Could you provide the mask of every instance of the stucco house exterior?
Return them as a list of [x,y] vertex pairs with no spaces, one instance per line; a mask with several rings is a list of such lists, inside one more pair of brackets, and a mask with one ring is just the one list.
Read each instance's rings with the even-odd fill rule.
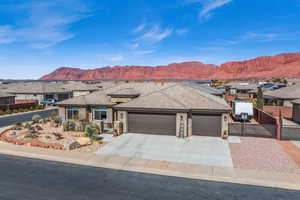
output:
[[285,87],[272,91],[268,91],[264,93],[264,97],[265,105],[283,106],[287,106],[291,107],[292,106],[292,102],[297,99],[300,99],[300,85],[298,84],[294,85]]
[[292,120],[300,124],[300,99],[296,100],[295,100],[291,103],[293,103],[293,105]]
[[0,105],[14,104],[15,102],[15,96],[11,94],[1,91],[0,92]]
[[90,93],[100,90],[100,88],[95,85],[88,84],[80,82],[69,82],[71,83],[63,84],[61,87],[69,91],[72,91],[72,97],[75,97],[89,94]]
[[6,92],[14,95],[16,100],[35,100],[39,102],[44,101],[50,99],[56,99],[57,101],[61,101],[70,98],[72,95],[72,91],[62,88],[62,83],[58,83],[38,82],[30,82],[28,83],[19,83],[11,86],[7,88]]
[[63,120],[74,119],[94,121],[97,120],[104,120],[107,125],[111,126],[114,121],[122,121],[124,132],[147,134],[175,135],[179,137],[187,137],[192,135],[215,136],[221,136],[228,133],[228,115],[231,109],[227,103],[221,98],[202,91],[187,84],[179,83],[163,83],[145,82],[143,83],[125,83],[86,95],[72,98],[58,103],[59,107],[59,113]]

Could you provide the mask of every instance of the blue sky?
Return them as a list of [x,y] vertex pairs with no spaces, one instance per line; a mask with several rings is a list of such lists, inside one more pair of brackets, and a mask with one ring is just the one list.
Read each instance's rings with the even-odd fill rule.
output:
[[259,56],[300,51],[300,0],[0,0],[0,78],[37,78],[62,66],[73,67],[78,67],[86,69],[117,65],[162,65],[175,62],[192,61],[201,61],[205,63],[218,64],[228,61],[249,59]]

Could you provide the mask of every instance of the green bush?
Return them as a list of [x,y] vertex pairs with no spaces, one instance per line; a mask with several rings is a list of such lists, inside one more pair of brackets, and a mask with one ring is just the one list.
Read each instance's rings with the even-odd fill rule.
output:
[[4,115],[5,113],[5,111],[1,110],[0,111],[0,115]]
[[74,120],[66,120],[68,121],[64,121],[62,125],[63,127],[63,131],[75,131],[76,127],[76,124]]
[[6,113],[7,114],[12,114],[12,111],[11,110],[7,110]]
[[59,116],[59,113],[56,111],[50,113],[50,117],[53,121],[55,116],[56,117]]
[[25,134],[24,138],[29,138],[33,139],[38,137],[39,136],[33,133],[30,133],[26,135]]
[[32,122],[37,123],[39,123],[42,118],[40,115],[33,115],[32,120]]
[[39,105],[35,108],[40,110],[43,109],[44,109],[44,105]]
[[61,124],[62,123],[62,119],[58,116],[53,116],[52,119],[56,124]]
[[85,128],[85,136],[90,138],[90,139],[94,140],[98,137],[99,131],[99,126],[98,126],[94,124],[89,124],[91,125],[87,125]]
[[28,123],[26,123],[24,127],[24,128],[29,129],[33,127]]

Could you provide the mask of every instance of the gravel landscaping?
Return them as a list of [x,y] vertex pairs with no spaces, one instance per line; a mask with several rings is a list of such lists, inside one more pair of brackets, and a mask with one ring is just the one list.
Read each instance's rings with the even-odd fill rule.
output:
[[286,152],[284,150],[282,146],[277,140],[273,139],[266,138],[248,137],[240,137],[241,143],[230,143],[230,148],[234,167],[237,168],[253,169],[269,171],[273,171],[289,173],[299,173],[300,175],[300,170],[298,166],[290,155]]

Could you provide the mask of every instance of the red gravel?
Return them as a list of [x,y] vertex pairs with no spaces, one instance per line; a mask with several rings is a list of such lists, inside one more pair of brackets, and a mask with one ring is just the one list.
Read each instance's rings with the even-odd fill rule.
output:
[[234,168],[238,168],[253,169],[269,171],[273,171],[289,173],[300,173],[300,169],[297,165],[289,155],[289,154],[285,152],[279,143],[274,139],[265,138],[245,137],[241,137],[241,144],[234,143],[230,143],[230,148],[232,156]]

